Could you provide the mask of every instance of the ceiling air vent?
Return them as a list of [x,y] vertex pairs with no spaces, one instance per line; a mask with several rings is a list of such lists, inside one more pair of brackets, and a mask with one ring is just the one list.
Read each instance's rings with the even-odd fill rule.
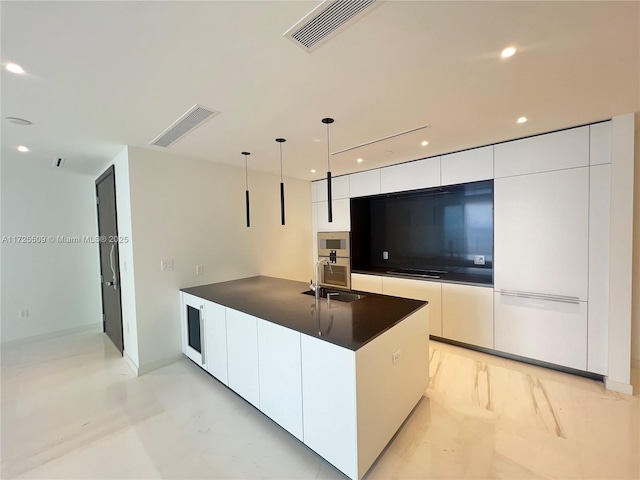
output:
[[196,104],[151,142],[152,145],[167,147],[202,124],[207,120],[219,114],[220,112]]
[[295,43],[307,51],[311,51],[327,40],[358,20],[375,7],[385,0],[325,0],[286,32],[283,35],[289,38]]

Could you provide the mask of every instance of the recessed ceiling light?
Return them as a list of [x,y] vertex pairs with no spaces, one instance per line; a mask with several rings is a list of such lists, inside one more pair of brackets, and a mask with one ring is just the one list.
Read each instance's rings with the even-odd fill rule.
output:
[[24,153],[29,151],[29,149],[25,146],[21,145],[17,147],[17,149],[18,151]]
[[517,123],[521,124],[527,122],[527,118],[525,117],[520,117],[517,119]]
[[312,173],[316,173],[316,169],[311,169],[310,172]]
[[13,73],[18,74],[24,74],[25,72],[23,68],[19,65],[14,63],[7,63],[5,66],[6,70]]
[[512,56],[516,53],[516,49],[513,47],[508,47],[503,50],[502,49],[501,56],[503,58],[508,58]]
[[426,141],[422,141],[421,144],[422,146],[426,146],[430,143],[429,142],[425,140]]
[[362,163],[363,161],[363,159],[362,158],[358,158],[357,161],[357,163]]
[[18,125],[24,126],[28,126],[32,124],[33,123],[27,120],[15,117],[5,117],[5,119],[11,123]]

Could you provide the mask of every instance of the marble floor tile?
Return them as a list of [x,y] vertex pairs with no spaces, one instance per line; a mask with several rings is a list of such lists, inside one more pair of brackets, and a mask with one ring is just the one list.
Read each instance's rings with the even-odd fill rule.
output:
[[[93,331],[2,348],[1,374],[1,477],[28,479],[146,479],[165,478],[188,479],[345,479],[344,475],[235,394],[186,359],[140,377],[134,376],[115,348],[100,332]],[[600,382],[431,341],[429,389],[367,475],[366,479],[523,479],[542,478],[583,479],[640,479],[640,395],[631,396],[607,391]]]

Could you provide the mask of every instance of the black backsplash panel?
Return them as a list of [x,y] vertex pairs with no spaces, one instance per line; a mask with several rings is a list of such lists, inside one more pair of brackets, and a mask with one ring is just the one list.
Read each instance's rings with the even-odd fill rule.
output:
[[[467,268],[491,270],[493,261],[493,180],[363,198],[351,199],[352,255],[353,270],[382,269],[441,269],[450,271]],[[477,255],[484,256],[485,265],[473,264]],[[388,252],[388,260],[383,259],[384,251]]]

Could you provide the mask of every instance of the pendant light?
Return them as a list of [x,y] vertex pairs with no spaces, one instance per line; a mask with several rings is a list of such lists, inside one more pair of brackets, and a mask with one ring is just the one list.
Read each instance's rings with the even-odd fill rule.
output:
[[327,130],[327,186],[328,208],[328,222],[331,223],[332,221],[332,187],[330,163],[330,144],[329,125],[335,121],[331,118],[323,118],[321,123],[326,124]]
[[250,203],[249,198],[248,175],[248,160],[247,158],[250,154],[250,152],[243,152],[241,153],[245,158],[245,185],[246,189],[245,193],[246,205],[246,226],[250,228]]
[[285,225],[285,198],[283,176],[282,143],[286,142],[286,139],[282,138],[278,138],[274,140],[279,143],[280,153],[280,172],[281,176],[280,189],[281,216],[281,225]]

